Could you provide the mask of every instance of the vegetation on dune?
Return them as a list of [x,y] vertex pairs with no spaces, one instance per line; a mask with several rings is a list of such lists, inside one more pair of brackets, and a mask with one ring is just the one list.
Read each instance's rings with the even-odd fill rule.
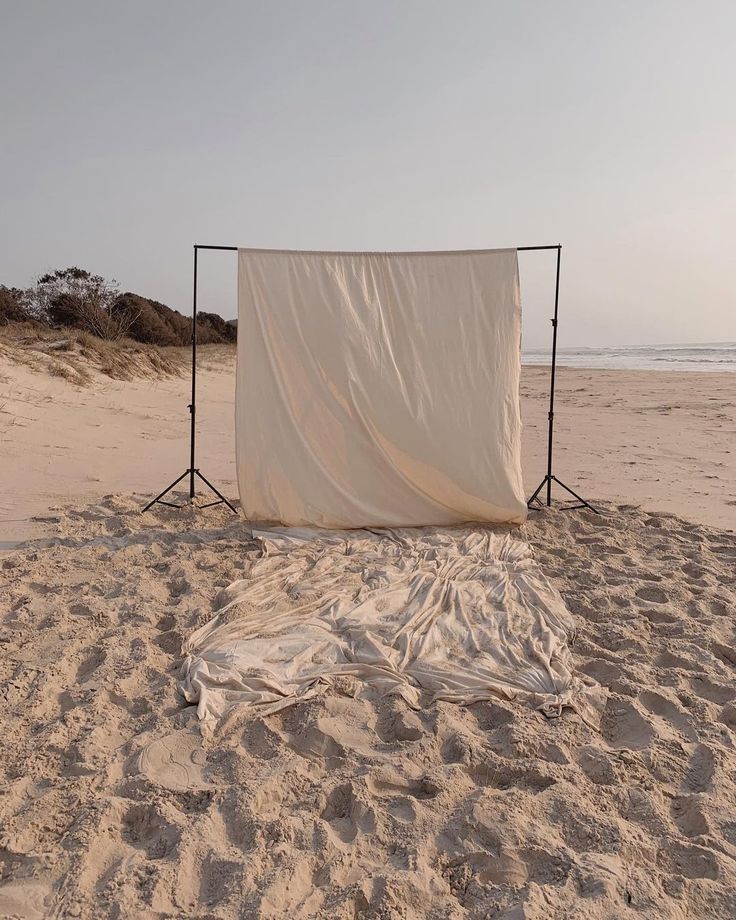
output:
[[0,327],[0,363],[21,365],[37,372],[44,372],[82,386],[90,384],[95,378],[94,372],[114,379],[125,380],[144,377],[155,378],[182,375],[188,367],[189,351],[179,348],[163,348],[139,343],[127,338],[111,341],[74,328],[51,329],[38,321],[6,323]]
[[[0,286],[0,326],[19,323],[34,324],[53,330],[70,329],[82,331],[108,342],[116,342],[126,338],[148,345],[167,346],[186,346],[191,340],[191,319],[166,305],[130,292],[121,293],[115,280],[110,281],[75,266],[41,275],[33,285],[25,290]],[[198,341],[204,344],[224,344],[236,342],[236,327],[215,314],[205,312],[198,314]]]
[[[120,314],[126,321],[130,321],[127,336],[142,343],[173,346],[190,344],[191,338],[191,319],[161,303],[129,292],[118,295],[110,310],[114,315]],[[228,323],[220,315],[204,312],[198,312],[197,332],[198,342],[202,344],[220,344],[235,343],[237,334],[236,327]]]
[[[78,385],[87,385],[93,378],[93,370],[115,379],[170,376],[183,373],[189,360],[188,353],[179,349],[191,343],[191,319],[166,305],[130,292],[121,293],[116,283],[75,266],[45,274],[26,290],[0,286],[0,355],[10,361],[58,376]],[[237,328],[214,313],[198,313],[198,341],[203,345],[229,345],[236,340]]]
[[8,288],[4,286],[0,286],[0,325],[5,325],[10,323],[25,322],[31,318],[25,300],[25,292],[16,288]]

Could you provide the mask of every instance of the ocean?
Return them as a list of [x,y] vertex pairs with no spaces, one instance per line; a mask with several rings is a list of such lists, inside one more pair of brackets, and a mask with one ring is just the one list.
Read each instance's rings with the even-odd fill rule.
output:
[[[736,342],[722,343],[637,346],[628,347],[624,346],[557,348],[557,365],[574,367],[643,370],[697,371],[736,371]],[[549,364],[551,360],[551,349],[522,349],[522,364]]]

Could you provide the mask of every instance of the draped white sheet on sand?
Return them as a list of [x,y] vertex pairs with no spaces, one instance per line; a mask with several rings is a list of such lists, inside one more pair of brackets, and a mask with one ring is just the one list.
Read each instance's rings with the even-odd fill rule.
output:
[[561,597],[532,559],[529,545],[511,533],[477,525],[473,527],[429,528],[343,532],[289,529],[254,532],[260,547],[247,553],[243,578],[222,592],[220,613],[186,642],[180,687],[187,700],[198,705],[199,717],[214,724],[232,705],[243,705],[260,714],[276,711],[332,687],[358,697],[366,693],[397,694],[417,709],[437,699],[466,704],[498,696],[519,700],[552,716],[569,704],[591,723],[597,722],[600,687],[573,673],[568,641],[575,627]]
[[468,521],[523,522],[526,516],[520,464],[520,301],[516,250],[421,253],[335,253],[240,250],[236,429],[237,475],[242,508],[248,520],[331,527],[442,525]]

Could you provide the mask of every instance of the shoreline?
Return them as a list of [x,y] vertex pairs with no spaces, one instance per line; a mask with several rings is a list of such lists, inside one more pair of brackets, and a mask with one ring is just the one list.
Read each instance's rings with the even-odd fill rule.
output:
[[[682,375],[688,376],[702,374],[707,376],[716,375],[732,375],[736,377],[736,370],[728,370],[720,368],[707,369],[701,368],[686,369],[682,367],[674,368],[657,368],[641,367],[637,368],[613,367],[605,367],[590,365],[567,364],[558,358],[556,364],[556,370],[562,369],[593,372],[607,372],[627,374],[646,373]],[[551,361],[545,364],[537,362],[531,363],[522,360],[522,374],[524,369],[551,370]]]

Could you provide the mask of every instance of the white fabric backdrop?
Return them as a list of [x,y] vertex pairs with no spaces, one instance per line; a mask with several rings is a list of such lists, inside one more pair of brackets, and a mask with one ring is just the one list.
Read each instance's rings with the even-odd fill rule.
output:
[[524,522],[526,515],[520,464],[520,301],[516,250],[423,253],[335,253],[239,250],[236,428],[237,475],[242,507],[248,520],[339,527],[442,525],[469,521]]

